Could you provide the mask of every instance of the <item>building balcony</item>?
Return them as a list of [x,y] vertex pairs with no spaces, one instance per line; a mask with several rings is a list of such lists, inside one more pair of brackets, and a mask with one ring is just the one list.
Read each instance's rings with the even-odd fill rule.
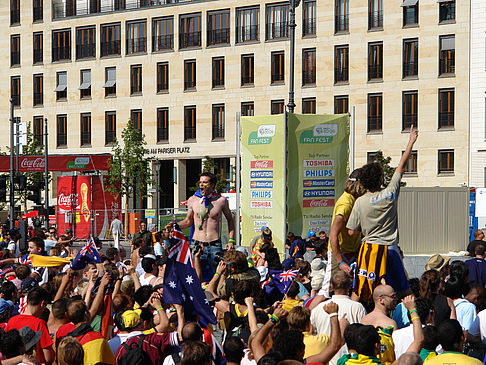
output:
[[259,26],[257,25],[253,25],[249,26],[238,26],[237,29],[237,43],[240,43],[252,41],[258,41],[259,39]]
[[229,28],[226,28],[222,29],[218,29],[208,30],[207,39],[207,45],[225,44],[229,44],[230,42],[230,30]]
[[165,35],[153,36],[152,43],[152,51],[155,52],[165,50],[169,50],[173,49],[173,34],[169,34]]
[[201,45],[201,32],[199,31],[197,32],[185,33],[181,33],[180,36],[180,49],[192,47],[200,47]]

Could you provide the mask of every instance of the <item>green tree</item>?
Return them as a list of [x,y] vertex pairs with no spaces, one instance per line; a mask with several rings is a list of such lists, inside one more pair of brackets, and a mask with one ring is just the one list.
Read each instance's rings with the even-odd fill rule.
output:
[[[134,127],[133,123],[130,119],[122,132],[122,136],[123,146],[116,140],[112,148],[112,160],[109,165],[107,191],[118,196],[125,197],[125,210],[128,210],[128,201],[140,193],[143,197],[147,196],[146,189],[147,185],[152,183],[152,179],[149,170],[149,160],[146,156],[147,152],[144,146],[146,146],[145,135],[140,133],[140,131]],[[128,216],[126,213],[124,226],[126,231],[128,224]]]
[[[395,167],[390,167],[391,158],[390,156],[384,157],[383,153],[381,150],[376,152],[375,157],[375,161],[379,163],[380,163],[381,167],[382,165],[384,178],[384,184],[385,188],[389,183],[395,171]],[[401,181],[401,186],[405,186],[406,182]]]
[[[205,160],[203,162],[203,167],[202,172],[209,172],[214,173],[217,179],[217,182],[215,186],[215,190],[219,193],[224,193],[234,188],[234,187],[230,186],[230,181],[226,179],[222,176],[221,171],[218,170],[218,166],[213,158],[209,157],[210,156],[205,156]],[[199,189],[199,182],[196,182],[196,185],[189,189],[195,192]]]

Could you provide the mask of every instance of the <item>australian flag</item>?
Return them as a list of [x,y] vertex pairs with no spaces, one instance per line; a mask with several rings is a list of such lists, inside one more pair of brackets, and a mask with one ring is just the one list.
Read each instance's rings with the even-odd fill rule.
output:
[[85,268],[89,262],[98,263],[102,263],[101,257],[95,245],[94,240],[90,237],[83,248],[79,251],[77,255],[71,264],[71,268],[74,270],[81,270]]
[[165,271],[163,287],[163,299],[165,303],[172,304],[181,304],[184,308],[185,313],[197,314],[201,316],[201,322],[216,324],[216,318],[207,300],[195,270],[188,242],[177,224],[175,224],[172,238],[170,239],[170,243],[167,262]]

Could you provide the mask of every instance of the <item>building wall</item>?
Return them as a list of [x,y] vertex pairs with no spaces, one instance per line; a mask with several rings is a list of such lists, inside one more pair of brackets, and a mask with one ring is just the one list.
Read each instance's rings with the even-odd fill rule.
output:
[[486,103],[486,59],[485,55],[486,49],[485,45],[486,39],[486,5],[483,1],[471,0],[471,45],[470,68],[471,75],[470,86],[470,153],[471,159],[470,186],[475,187],[484,187],[486,183],[486,115],[485,111]]
[[[3,68],[0,116],[7,127],[10,76],[21,75],[21,107],[14,111],[24,121],[33,121],[33,116],[41,115],[49,119],[49,148],[52,153],[100,153],[112,150],[104,142],[105,111],[117,111],[117,135],[118,139],[132,109],[143,109],[143,128],[148,148],[155,158],[168,159],[203,158],[208,155],[214,157],[234,157],[236,140],[235,121],[242,102],[253,101],[257,115],[270,114],[270,100],[288,99],[289,40],[265,41],[265,6],[275,2],[259,0],[196,1],[108,13],[53,19],[51,1],[44,0],[44,20],[38,23],[32,23],[32,0],[21,0],[21,25],[9,26],[9,2],[3,1],[0,6],[0,29],[4,35],[0,40],[5,55],[0,61]],[[402,9],[398,1],[384,1],[384,25],[381,31],[368,31],[368,0],[352,0],[349,14],[349,33],[334,35],[334,2],[318,0],[317,5],[317,37],[302,37],[303,6],[297,9],[295,76],[297,113],[302,111],[301,98],[316,97],[316,113],[333,113],[335,95],[349,95],[349,108],[355,107],[355,167],[366,163],[367,153],[379,150],[392,157],[392,165],[396,165],[408,139],[407,131],[402,132],[402,91],[418,90],[418,124],[420,136],[415,148],[418,152],[418,173],[406,176],[408,186],[456,186],[468,182],[469,76],[469,1],[457,0],[455,22],[439,25],[439,10],[436,0],[421,0],[418,27],[402,28]],[[235,45],[236,8],[260,4],[260,41]],[[207,11],[230,8],[231,45],[226,46],[206,46]],[[202,48],[178,50],[179,15],[202,12]],[[152,18],[174,15],[174,52],[151,53]],[[147,54],[126,55],[126,21],[147,19]],[[113,22],[121,22],[121,56],[100,58],[100,25]],[[96,59],[75,61],[75,27],[96,25]],[[455,34],[455,77],[438,77],[439,35]],[[438,130],[438,88],[455,88],[455,125],[453,129]],[[402,39],[419,38],[419,74],[416,79],[402,80]],[[70,27],[72,43],[71,62],[51,62],[51,31]],[[367,93],[383,92],[383,129],[381,133],[367,133]],[[383,81],[367,82],[367,42],[383,41]],[[334,46],[349,44],[349,84],[334,85]],[[302,49],[316,48],[316,86],[302,88]],[[211,141],[211,105],[225,104],[225,139],[220,141]],[[270,85],[270,57],[272,51],[285,51],[285,84]],[[197,142],[183,142],[184,106],[196,105],[197,125]],[[241,54],[255,54],[255,81],[253,87],[240,87]],[[156,143],[156,111],[158,107],[169,107],[169,143]],[[225,57],[225,89],[213,90],[211,86],[212,57]],[[197,59],[197,91],[183,91],[183,66],[186,59]],[[156,62],[169,62],[170,80],[169,93],[156,94]],[[68,114],[68,147],[56,148],[56,114]],[[438,149],[453,149],[455,157],[454,173],[438,174]],[[130,97],[130,65],[141,64],[143,69],[143,94]],[[117,68],[117,98],[104,98],[105,66]],[[90,112],[92,128],[91,147],[80,146],[80,113]],[[44,107],[33,107],[32,75],[37,73],[44,74]],[[44,64],[33,65],[32,32],[44,31]],[[21,67],[9,67],[10,34],[21,34]],[[56,75],[57,71],[68,71],[68,101],[55,101]],[[91,68],[92,96],[90,100],[80,100],[80,72]],[[8,145],[8,132],[0,135],[0,146]],[[175,203],[181,200],[179,185],[175,194]]]

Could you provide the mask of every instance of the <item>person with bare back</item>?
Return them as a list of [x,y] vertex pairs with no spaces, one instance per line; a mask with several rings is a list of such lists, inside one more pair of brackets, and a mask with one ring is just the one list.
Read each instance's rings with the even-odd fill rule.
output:
[[[200,259],[202,267],[208,265],[213,275],[216,271],[218,263],[215,259],[218,254],[222,255],[222,244],[220,234],[220,221],[222,213],[227,220],[229,235],[229,241],[226,248],[234,248],[235,239],[235,224],[227,199],[218,193],[215,189],[217,180],[214,174],[207,172],[203,172],[199,178],[199,190],[187,200],[188,211],[185,219],[178,222],[179,228],[184,229],[194,225],[194,232],[192,237],[191,248],[198,250],[203,247],[203,254]],[[169,230],[173,224],[168,224]]]

